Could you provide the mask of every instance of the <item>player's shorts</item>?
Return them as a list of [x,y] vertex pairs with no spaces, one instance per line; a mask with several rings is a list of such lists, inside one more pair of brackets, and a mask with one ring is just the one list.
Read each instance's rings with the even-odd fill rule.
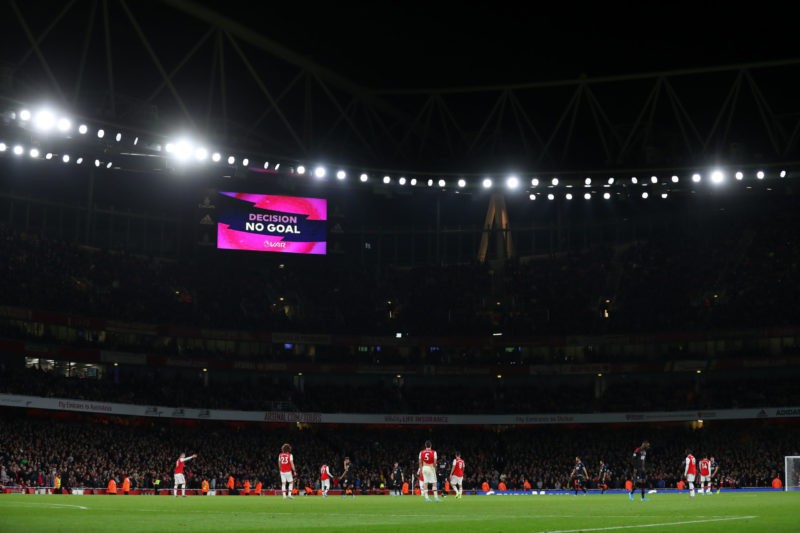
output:
[[330,485],[331,483],[330,479],[325,479],[327,480],[321,480],[321,489],[324,491],[326,491],[330,489]]
[[462,485],[463,477],[452,476],[450,480],[451,485],[456,485],[460,486]]
[[686,477],[687,482],[694,482],[695,480],[695,474],[687,474]]
[[175,475],[174,473],[174,483],[176,486],[179,485],[185,485],[185,478],[184,474],[180,473],[176,473]]
[[436,472],[433,466],[423,465],[422,469],[423,483],[436,483],[437,481],[436,476]]
[[703,483],[710,483],[710,476],[705,476],[701,475],[700,478],[700,482]]
[[280,472],[281,481],[282,483],[289,482],[289,483],[293,482],[293,473],[291,472]]

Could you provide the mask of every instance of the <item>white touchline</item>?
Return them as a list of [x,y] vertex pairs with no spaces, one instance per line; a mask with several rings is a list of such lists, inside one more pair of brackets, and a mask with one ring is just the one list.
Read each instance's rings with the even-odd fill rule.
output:
[[547,530],[539,533],[575,533],[597,531],[607,531],[627,529],[647,528],[658,527],[666,527],[693,524],[702,523],[728,521],[759,518],[756,516],[741,516],[739,517],[730,517],[710,519],[685,521],[635,525],[612,526],[593,528],[584,528],[565,530]]

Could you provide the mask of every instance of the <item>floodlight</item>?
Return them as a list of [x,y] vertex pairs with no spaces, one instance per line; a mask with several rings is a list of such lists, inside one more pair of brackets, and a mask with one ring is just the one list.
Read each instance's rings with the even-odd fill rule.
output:
[[339,180],[344,180],[346,177],[346,172],[343,170],[338,170],[336,174],[336,178]]
[[304,165],[299,165],[297,168],[297,174],[302,175],[304,175],[306,171],[306,169]]
[[362,183],[363,183],[367,182],[368,178],[368,176],[366,173],[362,173],[359,178]]
[[458,181],[458,187],[462,188],[465,187],[466,183],[466,181],[462,178],[461,177]]
[[439,187],[445,187],[446,185],[446,183],[444,179],[440,179],[438,182]]
[[40,154],[39,150],[36,148],[32,148],[29,152],[30,157],[33,158],[38,158]]
[[327,172],[325,168],[326,167],[319,166],[315,168],[314,173],[315,177],[319,178],[323,178],[326,176]]
[[385,184],[389,184],[391,181],[390,175],[389,177],[388,175],[383,177],[383,183]]
[[482,184],[483,188],[487,188],[485,189],[491,188],[492,184],[492,180],[489,178],[484,178],[482,182]]

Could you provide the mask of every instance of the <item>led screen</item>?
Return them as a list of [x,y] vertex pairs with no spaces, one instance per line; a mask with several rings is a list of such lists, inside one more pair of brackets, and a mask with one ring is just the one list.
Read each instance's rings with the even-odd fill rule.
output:
[[217,222],[217,248],[266,252],[306,254],[326,254],[327,204],[325,199],[232,192],[221,192]]

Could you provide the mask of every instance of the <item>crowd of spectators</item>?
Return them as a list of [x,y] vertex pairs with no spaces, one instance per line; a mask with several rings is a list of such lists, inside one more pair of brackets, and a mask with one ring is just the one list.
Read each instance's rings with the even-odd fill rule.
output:
[[722,213],[685,220],[673,213],[674,224],[663,224],[630,239],[541,256],[514,258],[503,264],[479,263],[372,269],[349,258],[329,257],[324,264],[265,254],[210,253],[189,259],[168,259],[132,255],[121,251],[92,249],[52,239],[34,231],[22,231],[0,224],[0,293],[4,304],[99,318],[110,318],[149,323],[252,330],[385,334],[403,331],[418,335],[447,335],[490,333],[499,329],[508,334],[549,335],[694,331],[710,328],[757,327],[796,324],[791,310],[799,295],[800,240],[791,228],[798,224],[796,200],[784,197],[771,212]]
[[0,485],[45,485],[57,472],[66,487],[105,487],[110,478],[128,476],[137,488],[151,489],[156,478],[165,489],[172,487],[172,469],[180,453],[196,453],[199,457],[187,466],[189,488],[198,488],[202,479],[209,479],[220,489],[231,475],[241,484],[244,480],[261,481],[265,488],[278,488],[277,456],[283,442],[291,443],[298,471],[298,487],[315,486],[321,464],[328,464],[335,475],[341,474],[342,457],[349,456],[353,463],[357,487],[362,491],[385,488],[394,461],[401,464],[407,480],[415,478],[417,455],[425,440],[431,439],[442,461],[451,462],[457,449],[466,462],[465,488],[476,491],[485,480],[494,490],[502,480],[509,490],[521,490],[526,480],[536,489],[568,488],[575,456],[581,457],[594,479],[600,459],[609,464],[613,474],[611,487],[622,487],[629,476],[631,452],[646,438],[653,445],[648,455],[648,475],[651,488],[674,487],[680,478],[686,449],[691,449],[698,458],[708,453],[720,463],[720,478],[727,487],[768,486],[776,475],[781,475],[784,455],[798,455],[800,430],[796,425],[761,421],[742,423],[718,423],[694,430],[684,425],[657,427],[632,426],[620,428],[549,426],[510,428],[405,427],[369,428],[350,426],[298,429],[287,427],[233,427],[205,423],[189,427],[134,419],[57,420],[28,418],[7,411],[0,414],[3,426],[14,430],[0,432]]
[[716,373],[713,379],[669,377],[658,375],[626,375],[608,381],[605,390],[598,391],[593,376],[558,378],[551,376],[531,377],[509,382],[501,379],[491,385],[482,377],[456,383],[439,380],[406,383],[378,378],[355,382],[333,375],[303,382],[301,387],[290,375],[281,377],[242,373],[229,376],[227,380],[210,380],[207,385],[201,373],[194,380],[178,376],[160,377],[157,369],[149,368],[126,377],[125,373],[98,378],[67,377],[51,371],[28,368],[0,370],[0,393],[156,406],[253,411],[293,411],[331,413],[426,414],[508,414],[667,411],[776,407],[800,405],[796,372],[785,372],[783,376],[775,377],[767,373],[745,377],[737,373]]

